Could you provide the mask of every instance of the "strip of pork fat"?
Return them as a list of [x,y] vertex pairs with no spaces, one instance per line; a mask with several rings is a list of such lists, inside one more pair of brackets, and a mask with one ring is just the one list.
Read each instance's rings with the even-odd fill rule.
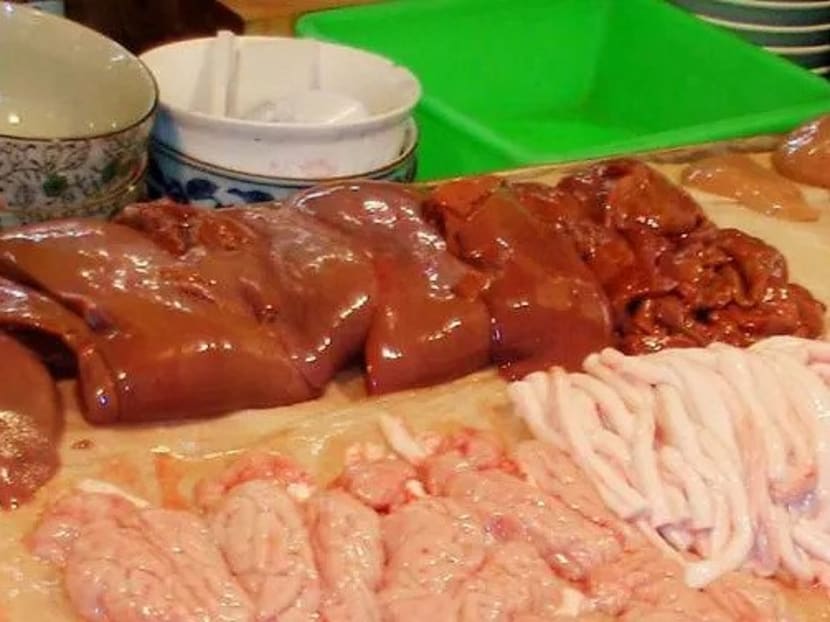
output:
[[[677,550],[697,553],[684,560],[686,584],[702,588],[729,571],[745,566],[764,576],[784,571],[802,583],[830,577],[823,564],[830,562],[830,407],[830,390],[823,380],[823,364],[830,370],[830,347],[828,343],[790,337],[775,337],[744,350],[721,344],[633,357],[608,349],[587,358],[583,366],[586,374],[569,374],[557,368],[547,373],[550,390],[539,390],[544,384],[542,375],[512,384],[508,390],[520,416],[525,418],[535,436],[565,450],[593,484],[606,507],[642,530],[649,539],[661,538]],[[653,410],[654,430],[649,419],[649,404]],[[634,499],[644,503],[635,511]]]

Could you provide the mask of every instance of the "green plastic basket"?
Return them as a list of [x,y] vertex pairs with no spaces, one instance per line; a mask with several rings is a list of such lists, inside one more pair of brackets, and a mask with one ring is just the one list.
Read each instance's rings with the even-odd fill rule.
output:
[[372,50],[412,69],[423,83],[424,96],[415,113],[421,131],[419,179],[434,179],[535,164],[581,159],[787,130],[805,119],[830,109],[830,83],[731,34],[703,22],[661,0],[399,0],[305,15],[297,24],[298,34]]

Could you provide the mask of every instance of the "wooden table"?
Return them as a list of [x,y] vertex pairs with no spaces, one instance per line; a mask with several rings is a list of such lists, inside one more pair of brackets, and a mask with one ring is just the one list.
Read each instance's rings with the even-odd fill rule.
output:
[[218,0],[226,7],[239,17],[244,25],[244,33],[251,34],[293,35],[295,20],[303,14],[314,11],[351,5],[366,4],[377,0]]

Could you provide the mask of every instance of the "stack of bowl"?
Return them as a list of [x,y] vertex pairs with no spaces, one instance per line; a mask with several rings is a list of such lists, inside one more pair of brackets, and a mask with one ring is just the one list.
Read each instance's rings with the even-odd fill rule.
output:
[[64,18],[14,4],[0,2],[0,228],[67,216],[109,216],[125,205],[142,198],[147,161],[147,144],[157,100],[155,83],[144,65],[118,44],[97,33]]
[[823,75],[830,73],[830,0],[672,0],[675,4],[693,12],[703,19],[729,30],[745,39],[817,73]]
[[226,32],[214,37],[172,43],[149,51],[141,56],[159,84],[161,105],[151,139],[148,187],[150,194],[209,207],[276,200],[302,188],[337,179],[364,178],[410,181],[415,175],[417,134],[411,113],[421,94],[420,83],[409,71],[381,57],[360,50],[303,39],[252,36],[234,37]]

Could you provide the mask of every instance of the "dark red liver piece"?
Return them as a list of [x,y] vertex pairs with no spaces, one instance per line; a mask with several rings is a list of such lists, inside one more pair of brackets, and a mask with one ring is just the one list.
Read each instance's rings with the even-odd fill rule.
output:
[[367,371],[367,383],[371,392],[380,393],[421,386],[455,378],[485,366],[489,360],[489,315],[478,294],[480,276],[448,252],[445,241],[437,231],[425,221],[421,212],[421,196],[404,186],[379,182],[363,182],[326,186],[295,195],[288,203],[289,208],[311,216],[337,229],[360,243],[373,262],[378,276],[377,308],[364,351]]
[[[90,376],[81,364],[78,374],[88,396],[85,415],[93,422],[140,421],[214,415],[238,409],[288,404],[311,398],[315,393],[293,363],[280,335],[259,325],[241,291],[227,285],[239,274],[230,267],[230,274],[222,276],[222,265],[211,265],[212,275],[180,261],[139,232],[121,225],[90,220],[66,220],[21,228],[0,235],[0,269],[5,275],[38,288],[82,318],[94,337],[89,346],[110,370],[110,377]],[[109,395],[105,407],[91,402],[100,389]],[[48,331],[68,339],[60,327]],[[47,314],[44,323],[51,324],[57,321]]]
[[434,192],[428,201],[429,213],[442,224],[453,252],[488,276],[488,283],[482,294],[492,318],[492,339],[493,357],[507,377],[518,378],[531,371],[558,364],[575,369],[589,353],[611,344],[611,325],[608,303],[597,280],[580,257],[571,239],[551,223],[537,217],[517,200],[514,194],[489,178],[482,180],[461,181],[443,185]]
[[295,364],[315,389],[321,389],[338,371],[361,353],[375,310],[377,286],[372,262],[360,246],[342,233],[312,217],[293,210],[265,208],[238,208],[216,211],[163,203],[151,203],[127,208],[117,220],[142,231],[214,283],[237,291],[259,324],[279,333]]
[[0,364],[2,368],[0,375],[0,509],[12,509],[27,500],[54,475],[58,466],[58,454],[57,445],[63,426],[63,421],[57,391],[49,372],[33,353],[10,337],[0,332]]

